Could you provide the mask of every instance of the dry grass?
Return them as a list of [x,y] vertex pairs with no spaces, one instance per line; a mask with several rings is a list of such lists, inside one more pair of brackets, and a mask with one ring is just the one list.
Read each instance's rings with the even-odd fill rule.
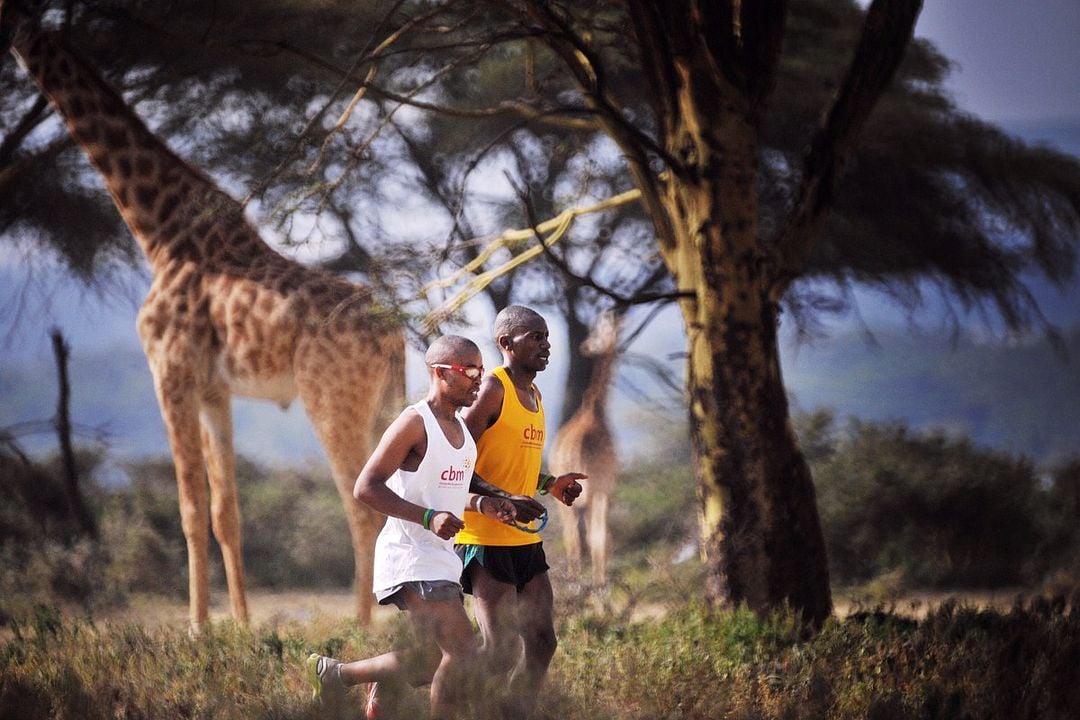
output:
[[[540,720],[728,720],[900,719],[1074,720],[1080,707],[1080,616],[1064,601],[1037,600],[1005,609],[984,609],[931,597],[919,599],[924,612],[919,620],[879,610],[850,612],[811,636],[788,614],[762,620],[745,611],[708,615],[692,604],[681,607],[646,605],[639,621],[630,613],[611,613],[604,604],[561,606],[558,650],[547,691],[537,702]],[[348,619],[352,601],[350,593],[256,593],[251,601],[256,620],[249,629],[217,621],[202,635],[192,638],[186,631],[184,605],[137,602],[106,620],[80,621],[43,609],[13,626],[11,636],[0,645],[0,719],[181,718],[312,720],[319,714],[310,703],[301,663],[312,650],[351,659],[386,651],[399,627],[397,611],[382,612],[374,628],[362,629]],[[424,720],[423,690],[410,697],[408,719]],[[360,695],[356,692],[346,718],[360,718]],[[502,696],[503,688],[493,687],[481,702]],[[487,711],[473,711],[470,720],[486,720]],[[158,623],[146,625],[136,619],[149,617]]]
[[916,620],[922,620],[946,604],[957,604],[972,609],[1006,612],[1019,602],[1026,603],[1038,595],[1025,588],[1001,588],[1003,589],[951,591],[937,590],[907,591],[882,597],[866,593],[837,593],[834,597],[834,615],[841,620],[871,610],[884,610],[893,615]]
[[[355,595],[351,592],[340,590],[256,590],[247,594],[251,624],[277,626],[290,623],[308,623],[322,619],[340,620],[351,617],[354,611]],[[109,608],[95,614],[96,619],[117,623],[131,623],[149,626],[187,627],[188,619],[188,603],[182,600],[143,595],[130,597],[126,606]],[[226,621],[230,619],[227,594],[218,591],[211,596],[210,618],[212,622]],[[397,613],[396,609],[377,607],[374,612],[376,623],[382,622]]]

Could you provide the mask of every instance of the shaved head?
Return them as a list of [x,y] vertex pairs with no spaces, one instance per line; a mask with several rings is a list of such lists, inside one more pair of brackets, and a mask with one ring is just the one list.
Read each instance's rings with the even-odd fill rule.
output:
[[538,321],[545,322],[542,316],[535,311],[527,307],[519,305],[510,305],[499,312],[494,320],[493,334],[496,345],[500,336],[513,336],[516,330],[534,324]]
[[434,363],[459,365],[466,364],[480,353],[478,346],[472,341],[465,337],[454,335],[446,335],[438,338],[430,345],[425,355],[425,362],[429,365]]

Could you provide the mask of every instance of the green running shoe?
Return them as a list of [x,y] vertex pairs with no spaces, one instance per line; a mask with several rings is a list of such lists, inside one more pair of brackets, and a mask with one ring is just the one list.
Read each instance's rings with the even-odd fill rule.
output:
[[340,661],[313,653],[306,659],[305,666],[307,679],[313,688],[312,699],[336,714],[343,708],[346,689],[340,677]]

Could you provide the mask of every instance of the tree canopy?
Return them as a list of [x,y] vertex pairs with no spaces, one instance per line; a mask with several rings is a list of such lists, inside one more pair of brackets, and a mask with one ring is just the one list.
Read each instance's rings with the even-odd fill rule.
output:
[[[421,231],[449,262],[459,264],[476,254],[476,238],[530,222],[514,188],[528,190],[537,217],[548,218],[564,207],[630,188],[625,167],[563,75],[528,33],[493,15],[491,2],[448,25],[444,22],[459,4],[447,3],[426,24],[409,17],[408,3],[324,3],[310,7],[288,3],[187,3],[183,6],[115,2],[55,4],[71,40],[122,88],[140,113],[188,159],[225,181],[236,194],[264,193],[291,242],[304,242],[311,225],[287,220],[310,207],[294,201],[336,180],[331,170],[308,174],[317,152],[359,86],[368,91],[336,140],[363,152],[326,206],[325,232],[343,242],[342,270],[362,267],[389,237],[401,234],[377,208],[396,205],[404,191],[430,200],[431,227]],[[942,85],[951,65],[929,42],[915,40],[847,163],[825,231],[808,258],[803,278],[830,281],[798,284],[784,299],[794,311],[839,306],[853,285],[875,285],[907,305],[919,303],[921,282],[928,279],[966,307],[984,303],[1016,329],[1039,318],[1020,280],[1031,270],[1059,283],[1073,279],[1080,192],[1076,160],[1044,147],[1031,147],[955,107]],[[73,271],[87,278],[108,258],[133,257],[133,245],[82,158],[13,62],[0,67],[5,104],[0,117],[0,225],[6,237],[27,236],[58,251]],[[760,177],[762,225],[775,233],[791,204],[800,175],[799,158],[842,73],[863,13],[851,0],[804,0],[790,4],[770,111],[762,128]],[[613,277],[630,247],[648,272],[649,231],[639,208],[629,206],[573,233],[580,274],[625,298],[648,281]],[[613,92],[622,92],[624,113],[648,134],[652,129],[632,44],[620,42],[621,3],[579,3],[570,18],[591,30]],[[529,301],[566,298],[559,272],[543,283],[496,282],[496,302],[505,305],[515,284]],[[376,58],[371,51],[397,28],[411,29]],[[501,176],[477,178],[485,158],[497,158]],[[323,157],[343,171],[348,155],[337,147]]]

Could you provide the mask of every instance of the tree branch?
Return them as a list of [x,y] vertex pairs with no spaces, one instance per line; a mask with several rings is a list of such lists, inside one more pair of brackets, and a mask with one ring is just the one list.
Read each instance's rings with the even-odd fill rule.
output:
[[38,94],[33,105],[23,116],[16,125],[4,138],[0,146],[0,166],[6,166],[11,160],[16,150],[27,136],[48,116],[48,99],[42,94]]
[[9,194],[20,180],[24,173],[31,172],[37,164],[48,161],[68,149],[74,147],[75,143],[68,133],[50,142],[44,147],[31,154],[26,155],[9,165],[0,169],[0,199]]
[[[641,198],[640,190],[635,189],[618,194],[591,206],[570,208],[553,218],[537,223],[532,223],[530,228],[505,231],[489,243],[475,258],[452,275],[430,282],[421,289],[421,294],[425,295],[432,290],[451,287],[468,275],[477,271],[499,249],[510,248],[532,238],[539,238],[539,243],[516,255],[496,268],[479,274],[470,279],[461,290],[430,313],[424,320],[425,328],[433,328],[462,307],[464,303],[483,290],[494,281],[542,254],[564,236],[577,216],[617,207]],[[611,298],[626,304],[642,303],[665,299],[678,299],[683,294],[655,293],[645,297],[630,300],[593,284],[594,288]]]
[[[514,114],[555,127],[584,130],[597,130],[596,121],[588,118],[596,112],[586,108],[561,107],[541,108],[519,100],[507,100],[494,107],[482,108],[461,108],[422,101],[412,97],[398,94],[374,84],[366,85],[373,96],[419,109],[454,117],[470,119],[491,118]],[[353,80],[360,87],[366,86],[363,78],[316,55],[284,42],[274,44],[275,49],[286,51],[299,57],[310,64],[334,75]]]
[[812,246],[823,225],[833,201],[835,186],[841,174],[844,164],[873,108],[892,79],[908,45],[922,4],[921,0],[874,0],[868,11],[855,55],[830,109],[816,132],[806,157],[802,180],[792,212],[778,238],[774,252],[775,269],[769,295],[774,302],[778,302],[793,280],[801,274]]
[[96,539],[98,534],[96,524],[82,497],[79,487],[78,471],[72,441],[72,428],[70,420],[70,387],[68,375],[69,348],[59,328],[54,327],[50,333],[57,367],[59,392],[57,413],[54,422],[60,448],[65,490],[70,512],[86,535]]
[[[585,99],[597,113],[599,124],[623,151],[631,173],[648,213],[656,225],[658,242],[662,248],[669,249],[673,244],[673,233],[667,225],[667,217],[660,200],[660,179],[656,170],[650,165],[650,153],[670,168],[675,166],[675,159],[658,143],[627,120],[619,103],[605,91],[603,80],[603,71],[598,59],[592,57],[586,44],[560,17],[552,13],[546,2],[531,0],[527,5],[530,17],[535,18],[545,32],[537,35],[564,63],[577,83]],[[641,65],[646,65],[649,60],[640,56]],[[657,117],[659,123],[665,118]]]
[[782,47],[787,6],[786,0],[745,0],[740,4],[739,37],[743,59],[742,66],[746,72],[746,85],[753,112],[758,116],[763,110],[764,103],[775,85],[776,74]]
[[604,78],[605,74],[600,60],[578,34],[543,0],[531,0],[528,4],[530,15],[547,33],[539,36],[564,63],[577,83],[587,104],[598,112],[600,120],[609,133],[625,149],[635,148],[638,154],[644,156],[652,152],[670,166],[673,161],[664,148],[626,119],[622,104],[608,92]]
[[[636,292],[630,295],[624,295],[595,281],[590,275],[583,276],[575,273],[563,259],[550,247],[553,243],[544,240],[540,230],[540,224],[536,215],[534,206],[528,193],[518,188],[514,188],[524,206],[529,222],[535,236],[539,241],[539,246],[546,257],[562,274],[580,286],[587,287],[614,301],[621,307],[665,300],[671,301],[686,297],[692,296],[692,293],[682,292]],[[663,268],[658,268],[654,275],[662,274]]]
[[676,75],[672,64],[671,49],[666,40],[667,36],[663,31],[663,10],[654,3],[643,0],[628,0],[627,7],[637,44],[638,58],[651,95],[654,114],[659,122],[675,116],[677,103],[673,89],[676,85]]

